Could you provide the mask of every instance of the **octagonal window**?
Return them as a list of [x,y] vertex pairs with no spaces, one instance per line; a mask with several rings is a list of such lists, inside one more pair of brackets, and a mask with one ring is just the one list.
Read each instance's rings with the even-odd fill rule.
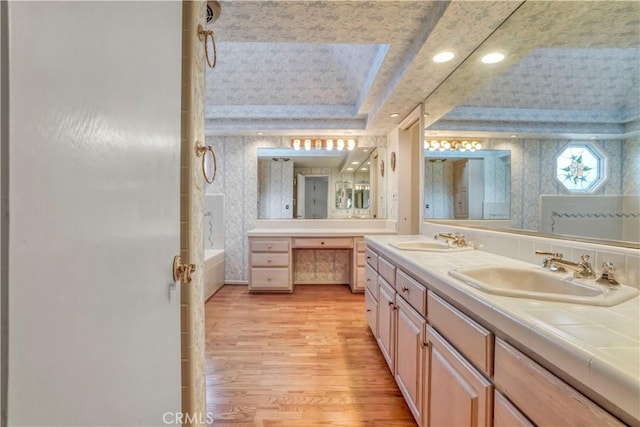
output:
[[560,151],[556,158],[556,177],[560,184],[568,191],[572,193],[592,193],[606,181],[605,161],[606,157],[595,147],[589,144],[569,144]]

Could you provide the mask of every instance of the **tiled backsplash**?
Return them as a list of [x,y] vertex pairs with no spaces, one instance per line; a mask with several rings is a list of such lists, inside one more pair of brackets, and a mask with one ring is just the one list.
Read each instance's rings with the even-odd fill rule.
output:
[[622,283],[633,287],[640,288],[640,250],[635,249],[551,238],[524,235],[512,233],[461,227],[453,225],[425,222],[421,233],[429,237],[442,232],[458,232],[464,234],[467,241],[472,243],[478,249],[539,265],[543,258],[533,253],[537,250],[562,253],[565,259],[573,261],[579,260],[581,255],[589,255],[595,270],[599,273],[603,262],[612,262],[616,268],[615,277]]

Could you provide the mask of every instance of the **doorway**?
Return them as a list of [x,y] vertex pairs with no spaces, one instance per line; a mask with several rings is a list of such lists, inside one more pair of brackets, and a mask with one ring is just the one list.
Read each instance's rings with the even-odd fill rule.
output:
[[305,218],[310,219],[326,219],[328,216],[328,176],[306,176],[305,183]]

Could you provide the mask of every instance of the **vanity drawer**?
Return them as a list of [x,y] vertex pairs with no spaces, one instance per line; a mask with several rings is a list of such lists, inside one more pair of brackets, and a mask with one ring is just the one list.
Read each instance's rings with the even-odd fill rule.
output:
[[289,253],[251,253],[251,267],[289,267]]
[[290,283],[289,274],[290,270],[287,268],[251,268],[251,288],[254,289],[266,288],[277,289],[286,289],[290,288],[289,283]]
[[257,240],[251,239],[250,244],[250,250],[253,252],[288,252],[290,244],[289,240]]
[[623,424],[583,395],[522,353],[499,339],[496,340],[495,359],[496,367],[494,381],[496,387],[505,395],[536,425],[580,425],[619,426]]
[[442,299],[432,292],[429,292],[427,299],[427,310],[430,323],[447,338],[447,340],[457,348],[467,359],[488,376],[493,375],[493,366],[494,334],[477,323]]
[[365,251],[365,259],[368,265],[369,264],[377,273],[378,269],[378,255],[374,251],[369,248],[368,247]]
[[328,238],[293,238],[293,246],[296,248],[316,248],[320,249],[325,248],[353,248],[353,238],[349,237],[347,238],[333,237]]
[[359,267],[364,267],[365,265],[365,254],[363,253],[358,252],[357,254],[356,252],[356,265]]
[[378,272],[391,286],[395,288],[395,273],[396,267],[391,263],[385,259],[381,255],[378,259]]
[[424,317],[426,317],[426,295],[427,293],[426,288],[410,277],[400,269],[396,269],[396,292],[414,308],[419,313]]
[[365,265],[365,285],[366,289],[370,291],[373,297],[378,301],[378,275],[375,269],[369,265]]

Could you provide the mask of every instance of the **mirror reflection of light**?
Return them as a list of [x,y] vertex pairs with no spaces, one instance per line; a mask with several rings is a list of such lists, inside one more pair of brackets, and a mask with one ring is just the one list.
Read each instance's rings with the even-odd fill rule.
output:
[[347,147],[349,151],[351,151],[355,148],[356,144],[354,139],[350,139],[349,138]]
[[481,61],[486,64],[492,64],[500,62],[505,58],[505,55],[501,53],[497,52],[493,52],[486,55],[481,58]]
[[326,142],[326,149],[329,151],[333,150],[334,144],[333,140],[332,139],[328,139]]
[[337,150],[341,150],[340,151],[344,149],[345,144],[343,139],[338,139],[337,142]]
[[309,151],[311,148],[311,140],[309,139],[305,139],[304,143],[304,147],[306,151]]
[[299,139],[295,139],[293,142],[293,147],[296,151],[300,150],[301,142]]
[[452,60],[455,56],[454,52],[448,51],[442,51],[444,52],[440,52],[437,54],[432,58],[433,62],[440,63],[448,62],[448,61]]

